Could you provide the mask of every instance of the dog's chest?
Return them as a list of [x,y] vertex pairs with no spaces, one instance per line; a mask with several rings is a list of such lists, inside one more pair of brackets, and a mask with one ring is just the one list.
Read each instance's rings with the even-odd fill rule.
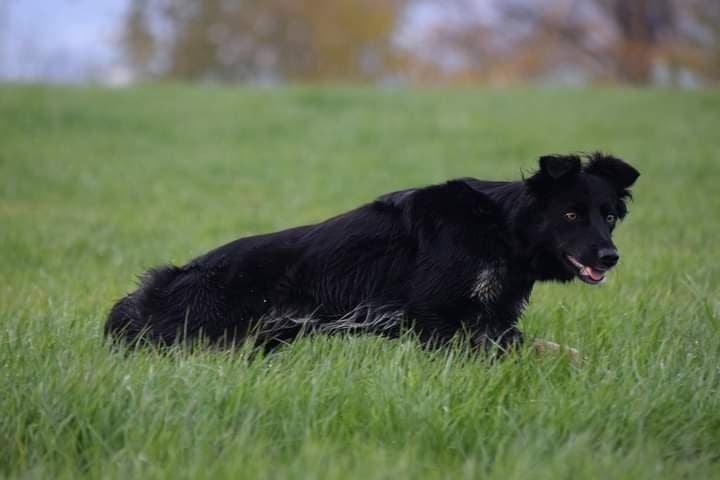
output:
[[508,274],[506,264],[502,262],[493,262],[481,266],[476,273],[471,285],[469,296],[474,300],[483,303],[495,301],[501,296],[506,286]]

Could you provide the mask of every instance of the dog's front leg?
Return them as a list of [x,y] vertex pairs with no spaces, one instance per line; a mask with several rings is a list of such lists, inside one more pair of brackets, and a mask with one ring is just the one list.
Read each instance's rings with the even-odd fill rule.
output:
[[476,349],[484,350],[489,353],[499,354],[503,354],[523,344],[524,340],[523,332],[514,326],[499,333],[489,331],[477,332],[471,336],[473,345]]

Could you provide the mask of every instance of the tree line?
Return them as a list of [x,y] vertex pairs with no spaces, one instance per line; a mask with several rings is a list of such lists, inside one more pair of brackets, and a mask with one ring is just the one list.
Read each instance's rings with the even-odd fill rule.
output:
[[[576,79],[584,81],[617,81],[637,84],[696,82],[707,83],[720,81],[720,1],[714,0],[361,0],[132,0],[123,28],[122,45],[135,75],[142,79],[279,82],[341,81],[362,82],[400,81],[407,82],[500,82]],[[408,41],[401,33],[413,29]]]

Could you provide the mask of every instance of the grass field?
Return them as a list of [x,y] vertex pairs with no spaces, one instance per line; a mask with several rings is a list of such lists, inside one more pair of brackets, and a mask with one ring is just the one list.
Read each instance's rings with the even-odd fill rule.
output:
[[[0,476],[12,478],[634,478],[720,478],[720,92],[618,89],[558,90],[374,90],[355,88],[303,88],[272,90],[166,86],[115,90],[0,86]],[[539,285],[521,324],[528,334],[577,346],[585,360],[576,368],[561,356],[538,358],[527,351],[494,365],[454,350],[428,353],[410,339],[395,341],[372,338],[308,338],[265,358],[250,360],[241,352],[111,353],[102,336],[102,324],[112,301],[133,287],[136,275],[151,265],[185,260],[238,236],[318,221],[389,191],[464,175],[511,180],[534,168],[539,153],[603,149],[626,158],[642,172],[628,218],[615,235],[623,258],[606,285]]]

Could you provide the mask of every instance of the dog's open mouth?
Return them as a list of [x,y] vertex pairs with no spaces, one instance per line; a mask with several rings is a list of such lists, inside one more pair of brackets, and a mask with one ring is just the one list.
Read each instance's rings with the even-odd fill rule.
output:
[[587,266],[581,263],[578,259],[573,256],[568,254],[566,257],[570,263],[577,268],[577,274],[580,279],[590,284],[601,284],[605,279],[605,274],[608,269]]

